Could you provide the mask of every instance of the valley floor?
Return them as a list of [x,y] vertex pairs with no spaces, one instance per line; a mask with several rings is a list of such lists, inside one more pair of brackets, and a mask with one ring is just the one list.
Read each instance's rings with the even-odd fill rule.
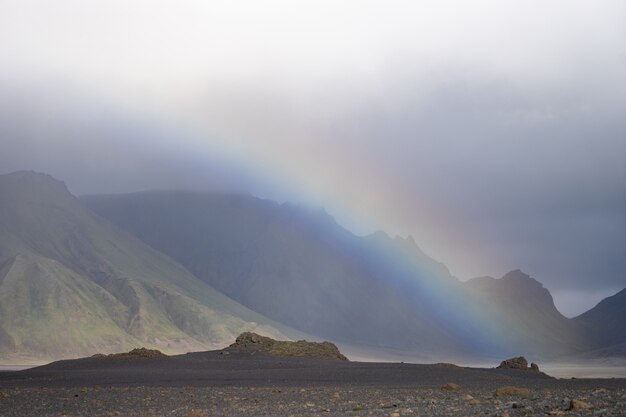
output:
[[[132,360],[88,359],[58,362],[42,367],[16,372],[0,372],[0,416],[73,416],[174,416],[179,417],[228,416],[481,416],[626,416],[626,379],[557,379],[533,372],[489,369],[463,368],[447,365],[421,365],[394,363],[367,363],[269,357],[261,355],[221,355],[212,351],[173,357]],[[507,396],[495,396],[496,390],[505,386],[525,387],[529,391]],[[568,411],[572,400],[583,401],[593,408]],[[447,383],[459,384],[458,390],[442,390]]]
[[[448,392],[438,389],[415,387],[320,385],[308,386],[244,387],[237,386],[219,387],[100,387],[1,389],[0,394],[0,415],[8,417],[17,416],[130,416],[174,416],[179,417],[230,416],[469,416],[532,416],[555,415],[578,416],[626,416],[626,390],[622,388],[602,389],[555,388],[533,389],[529,398],[495,398],[491,389],[476,387],[463,389],[459,392]],[[593,410],[567,411],[571,398],[580,399],[593,405]]]

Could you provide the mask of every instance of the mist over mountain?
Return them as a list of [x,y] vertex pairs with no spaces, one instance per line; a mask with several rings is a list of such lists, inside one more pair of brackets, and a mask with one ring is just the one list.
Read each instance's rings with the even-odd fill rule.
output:
[[0,176],[0,356],[3,360],[54,359],[104,352],[118,351],[141,345],[155,347],[170,352],[182,352],[224,346],[243,330],[253,330],[281,335],[274,323],[242,306],[197,279],[183,267],[85,208],[80,201],[70,194],[64,184],[47,175],[30,172],[17,172]]
[[516,269],[500,279],[481,277],[463,283],[452,276],[444,265],[425,254],[410,236],[393,238],[382,231],[362,237],[350,233],[323,210],[270,201],[243,194],[218,192],[206,193],[163,191],[75,198],[61,182],[45,174],[19,172],[0,176],[0,357],[3,361],[52,359],[123,350],[142,345],[174,353],[227,346],[240,332],[250,330],[270,336],[289,338],[305,334],[353,346],[413,352],[427,358],[487,358],[524,354],[540,358],[625,356],[624,291],[599,303],[595,308],[574,319],[566,319],[555,307],[551,295],[538,281]]
[[392,238],[382,232],[364,237],[356,236],[340,226],[325,212],[238,194],[154,191],[121,195],[81,197],[88,207],[184,265],[200,279],[248,307],[275,320],[303,331],[336,341],[361,345],[413,350],[426,354],[478,356],[514,354],[520,351],[545,357],[555,357],[587,351],[592,347],[578,323],[564,317],[555,307],[550,293],[538,282],[520,271],[514,271],[499,279],[484,277],[463,283],[452,277],[445,266],[424,254],[411,238]]
[[481,277],[472,279],[464,283],[465,289],[476,304],[480,305],[481,313],[481,322],[485,328],[492,328],[499,329],[495,337],[503,340],[514,340],[517,347],[520,351],[538,351],[548,356],[554,357],[568,353],[579,352],[588,349],[589,345],[573,321],[563,316],[556,308],[551,294],[541,283],[519,270],[515,270],[508,273],[499,279],[488,277]]
[[[219,194],[201,194],[181,192],[151,192],[117,196],[86,197],[81,200],[94,211],[134,234],[156,249],[174,258],[205,282],[252,309],[282,323],[331,340],[382,346],[393,344],[405,347],[422,348],[451,345],[451,340],[442,329],[439,317],[430,309],[425,309],[423,297],[416,299],[414,291],[404,290],[426,279],[438,279],[434,275],[416,270],[417,264],[396,267],[395,276],[405,279],[389,280],[382,273],[390,271],[377,245],[391,252],[397,243],[390,239],[360,239],[341,227],[324,211],[313,211],[288,204],[283,205],[245,195]],[[445,280],[453,280],[443,268],[440,272]],[[439,265],[431,260],[433,269]]]

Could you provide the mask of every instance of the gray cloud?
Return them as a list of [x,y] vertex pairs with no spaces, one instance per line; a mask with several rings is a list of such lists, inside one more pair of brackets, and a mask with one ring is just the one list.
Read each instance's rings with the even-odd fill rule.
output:
[[242,165],[235,165],[226,155],[215,152],[191,152],[185,148],[185,132],[172,130],[152,119],[127,113],[62,86],[39,85],[35,88],[16,87],[0,83],[0,166],[3,173],[26,169],[45,172],[65,181],[72,192],[76,194],[129,192],[148,189],[186,188],[191,189],[225,189],[247,191],[253,189],[265,189],[264,180]]
[[[572,84],[549,86],[533,93],[532,83],[520,87],[499,79],[461,76],[444,79],[441,86],[432,87],[427,95],[412,96],[410,91],[391,92],[395,104],[386,112],[379,106],[363,109],[356,119],[348,118],[356,130],[344,129],[341,135],[354,137],[351,145],[371,148],[370,165],[375,166],[382,157],[395,166],[388,174],[388,183],[395,184],[397,200],[417,208],[425,199],[434,199],[447,212],[443,222],[432,225],[436,229],[454,228],[458,232],[451,237],[458,242],[441,242],[441,248],[431,248],[457,271],[471,271],[471,275],[480,274],[485,265],[474,260],[490,257],[488,268],[492,274],[519,266],[530,272],[553,290],[575,289],[583,291],[601,287],[613,290],[626,285],[626,163],[626,125],[622,109],[626,107],[624,85],[609,85],[602,91],[590,91],[587,85]],[[416,230],[423,229],[428,220],[421,218],[411,226]],[[446,247],[456,247],[451,256],[445,257]],[[434,242],[422,241],[427,249]],[[466,252],[469,259],[457,259]]]

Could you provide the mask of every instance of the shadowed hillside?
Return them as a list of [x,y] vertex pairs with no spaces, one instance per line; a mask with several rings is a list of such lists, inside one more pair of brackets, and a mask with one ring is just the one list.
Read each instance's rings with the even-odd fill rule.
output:
[[512,272],[501,279],[481,278],[462,283],[450,275],[446,268],[423,253],[411,238],[392,238],[381,232],[362,238],[349,233],[324,212],[237,194],[173,192],[145,192],[125,195],[83,197],[82,201],[95,211],[187,267],[199,278],[252,309],[298,329],[330,340],[351,344],[411,350],[440,357],[448,355],[484,356],[525,354],[552,357],[581,352],[590,348],[576,324],[562,316],[557,310],[549,293],[540,283],[519,271]]
[[441,280],[456,286],[456,281],[434,260],[424,268],[420,262],[394,263],[395,280],[388,279],[389,263],[384,252],[394,255],[405,243],[392,240],[383,234],[369,239],[358,238],[341,227],[324,211],[313,211],[287,204],[281,205],[249,196],[225,194],[199,194],[180,192],[155,192],[106,197],[87,197],[82,199],[90,208],[181,263],[205,282],[252,309],[282,323],[326,339],[384,346],[393,343],[412,348],[430,349],[434,346],[453,346],[441,317],[429,305],[439,303],[416,297],[416,292],[406,290],[415,285],[428,285],[427,281],[440,279],[433,271],[441,275]]
[[551,295],[543,285],[523,272],[516,270],[508,273],[500,279],[485,277],[474,278],[466,282],[464,286],[468,293],[481,308],[482,323],[486,329],[499,329],[495,337],[504,340],[514,340],[520,352],[537,350],[548,356],[557,356],[586,349],[587,343],[580,333],[575,323],[565,317],[556,309]]
[[583,328],[586,338],[592,342],[592,348],[597,351],[597,356],[626,356],[626,288],[616,294],[603,300],[590,310],[573,319],[575,323]]

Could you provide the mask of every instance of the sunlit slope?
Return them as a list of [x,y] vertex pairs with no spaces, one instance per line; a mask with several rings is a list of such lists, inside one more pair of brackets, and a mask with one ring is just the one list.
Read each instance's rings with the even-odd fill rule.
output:
[[223,346],[231,342],[243,330],[252,330],[278,336],[279,332],[271,321],[238,304],[197,279],[180,265],[85,209],[79,201],[68,192],[63,183],[41,174],[21,172],[0,176],[0,353],[3,358],[17,357],[50,358],[69,357],[104,351],[117,351],[140,345],[155,347],[171,352],[178,352]]
[[324,212],[237,194],[172,192],[145,192],[125,195],[83,197],[82,201],[93,210],[152,246],[174,258],[201,279],[250,308],[276,320],[303,331],[342,343],[409,350],[441,357],[461,356],[476,357],[524,354],[548,357],[574,354],[587,348],[576,326],[558,312],[549,293],[536,281],[517,270],[501,279],[483,278],[465,284],[452,277],[446,268],[423,253],[411,238],[391,238],[382,232],[359,238],[343,228]]

